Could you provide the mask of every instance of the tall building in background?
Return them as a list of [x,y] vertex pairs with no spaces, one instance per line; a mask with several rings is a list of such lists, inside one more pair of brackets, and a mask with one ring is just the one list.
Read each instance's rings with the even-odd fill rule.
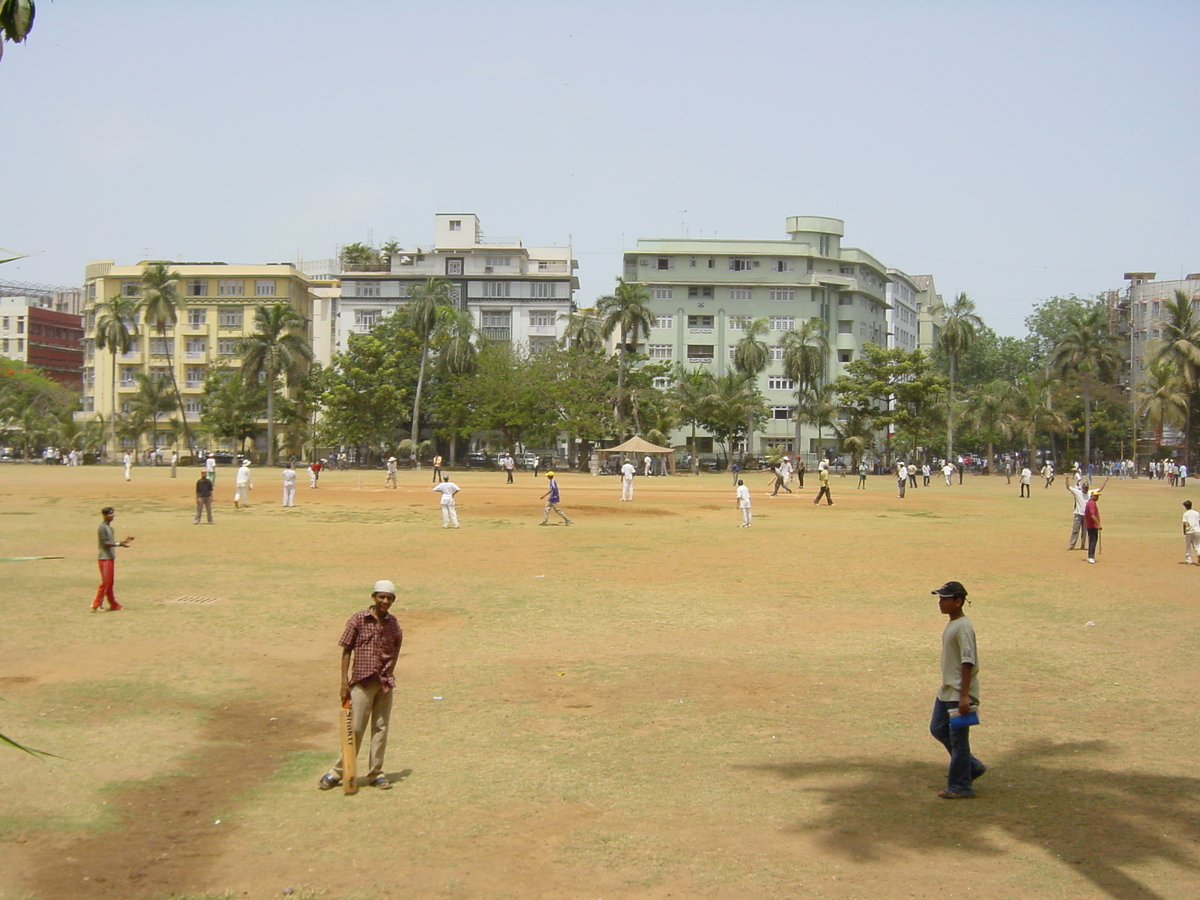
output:
[[888,347],[911,351],[918,349],[919,343],[919,312],[918,299],[921,293],[920,288],[914,280],[898,269],[889,268],[887,272],[889,279],[886,290],[888,329]]
[[396,250],[386,262],[340,266],[338,277],[341,286],[333,330],[333,352],[345,352],[349,333],[366,333],[382,318],[404,306],[413,287],[435,278],[447,280],[455,307],[469,311],[485,339],[506,342],[533,352],[555,345],[564,333],[566,316],[573,308],[574,291],[579,287],[571,247],[525,247],[519,238],[485,237],[478,216],[469,213],[435,214],[433,246]]
[[[888,339],[887,268],[867,252],[843,245],[844,223],[840,219],[816,216],[796,216],[786,219],[787,240],[639,239],[635,248],[624,252],[623,279],[647,285],[657,318],[646,348],[651,361],[701,368],[718,376],[732,369],[733,350],[749,322],[765,317],[771,330],[765,339],[771,349],[771,360],[759,379],[759,387],[771,411],[764,429],[751,436],[747,450],[754,455],[776,450],[814,454],[823,448],[817,427],[803,426],[800,448],[795,446],[796,385],[784,375],[782,337],[815,316],[825,323],[830,347],[824,370],[827,383],[843,373],[846,364],[859,358],[867,341],[886,348]],[[714,452],[712,437],[704,438],[700,451]],[[823,446],[835,443],[829,428],[824,429]],[[673,443],[685,442],[682,429],[673,436]]]
[[1200,315],[1200,273],[1189,274],[1182,280],[1155,281],[1156,272],[1127,272],[1123,276],[1128,283],[1125,311],[1129,321],[1129,337],[1130,377],[1135,388],[1142,383],[1150,361],[1147,357],[1150,343],[1162,336],[1161,322],[1165,316],[1164,302],[1175,298],[1176,292],[1180,292],[1191,301],[1193,309]]
[[[310,323],[307,338],[312,343],[313,296],[308,279],[291,264],[237,265],[218,263],[167,262],[168,269],[178,275],[178,289],[184,303],[177,324],[161,337],[138,317],[138,334],[128,352],[116,356],[116,411],[128,412],[138,389],[137,374],[169,380],[172,364],[190,427],[199,423],[205,382],[211,371],[229,371],[241,366],[239,342],[255,330],[255,309],[285,301]],[[142,262],[134,266],[117,266],[109,259],[87,264],[84,289],[85,317],[84,414],[109,417],[113,399],[114,358],[108,349],[95,348],[96,305],[118,294],[135,299],[140,296],[140,280],[145,267],[157,261]],[[178,410],[164,415],[152,440],[146,437],[138,446],[170,446],[173,436],[169,420],[178,416]],[[123,440],[123,448],[135,447],[134,440]],[[265,436],[259,449],[265,451]]]

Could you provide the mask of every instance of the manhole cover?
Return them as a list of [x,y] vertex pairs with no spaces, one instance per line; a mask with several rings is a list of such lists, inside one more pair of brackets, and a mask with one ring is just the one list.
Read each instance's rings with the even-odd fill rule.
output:
[[211,597],[187,596],[183,596],[170,600],[163,601],[164,604],[175,604],[204,605],[217,603],[219,598]]

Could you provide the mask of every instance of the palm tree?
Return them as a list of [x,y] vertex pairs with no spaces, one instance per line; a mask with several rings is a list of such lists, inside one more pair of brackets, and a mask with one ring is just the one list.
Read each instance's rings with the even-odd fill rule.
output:
[[602,317],[602,333],[606,338],[619,331],[620,354],[618,367],[617,394],[614,411],[617,422],[620,441],[624,441],[626,437],[624,414],[625,410],[624,386],[625,374],[628,364],[627,356],[631,343],[635,349],[640,337],[648,338],[656,315],[648,308],[650,297],[645,285],[638,283],[629,283],[618,277],[615,292],[598,298],[596,308],[598,315]]
[[178,386],[173,355],[174,332],[169,342],[166,338],[167,329],[171,328],[173,332],[180,316],[186,312],[185,298],[179,293],[179,275],[163,263],[154,263],[147,266],[142,274],[137,309],[142,313],[144,321],[148,327],[152,326],[165,345],[171,383],[184,428],[186,448],[191,452],[192,444],[184,404]]
[[1189,392],[1183,378],[1174,372],[1165,359],[1150,364],[1138,396],[1137,415],[1144,416],[1148,424],[1157,430],[1159,443],[1164,425],[1185,425],[1187,419]]
[[706,398],[712,393],[711,382],[712,374],[699,367],[688,371],[680,363],[677,367],[670,393],[670,404],[675,414],[682,424],[691,426],[689,449],[693,472],[699,474],[696,447],[696,427],[704,415]]
[[117,397],[116,393],[117,375],[117,356],[128,351],[137,335],[137,300],[118,294],[106,301],[96,304],[94,311],[96,315],[95,328],[95,346],[97,350],[109,349],[112,357],[112,376],[111,407],[112,443],[115,452],[117,445],[116,425]]
[[581,308],[566,314],[560,314],[559,318],[567,322],[561,342],[563,346],[577,348],[590,352],[597,352],[603,349],[604,335],[602,322],[595,308]]
[[708,394],[703,401],[705,423],[715,438],[725,444],[728,451],[737,438],[743,434],[747,424],[752,433],[756,419],[766,415],[766,406],[753,378],[735,371],[729,371],[719,376],[709,376],[707,380]]
[[[446,318],[443,328],[446,339],[440,350],[438,359],[439,367],[443,375],[450,379],[457,379],[474,373],[478,367],[478,346],[476,340],[478,335],[472,314],[466,310],[456,310]],[[456,461],[458,430],[451,431],[450,465],[454,466]]]
[[1184,430],[1185,445],[1183,462],[1190,465],[1190,447],[1191,443],[1190,424],[1191,398],[1200,380],[1200,319],[1194,311],[1191,299],[1182,291],[1176,290],[1173,299],[1164,301],[1163,307],[1166,318],[1155,323],[1161,329],[1161,337],[1153,341],[1148,354],[1151,364],[1165,363],[1186,389],[1188,400],[1185,413]]
[[450,292],[450,284],[446,279],[431,277],[425,283],[415,286],[410,292],[407,310],[410,324],[422,344],[418,379],[414,398],[410,444],[410,458],[414,466],[418,468],[419,424],[420,404],[430,347],[440,322],[453,317],[454,313]]
[[241,340],[242,367],[246,380],[264,380],[266,391],[267,419],[268,465],[273,467],[275,460],[275,393],[277,376],[282,375],[289,386],[302,374],[314,356],[305,334],[307,322],[287,301],[279,301],[269,306],[258,306],[255,311],[255,331]]
[[389,240],[380,247],[378,251],[382,262],[390,268],[392,258],[402,253],[402,247],[396,240]]
[[845,407],[841,410],[844,417],[833,424],[842,452],[850,452],[852,456],[852,470],[857,470],[862,453],[872,445],[874,437],[872,429],[871,416],[859,408]]
[[1038,435],[1046,433],[1067,431],[1066,417],[1050,407],[1050,391],[1044,380],[1026,375],[1017,385],[1013,398],[1012,409],[1007,418],[1011,428],[1023,438],[1028,451],[1028,463],[1031,469],[1036,469],[1036,450]]
[[965,424],[987,440],[988,472],[995,472],[994,449],[997,440],[1006,440],[1011,437],[1013,431],[1010,416],[1013,410],[1014,396],[1014,386],[1007,382],[997,379],[972,394],[968,399]]
[[[765,318],[756,318],[745,326],[743,337],[735,345],[733,353],[733,364],[736,371],[756,383],[759,375],[770,363],[770,347],[758,337],[769,332],[769,321]],[[751,413],[746,432],[746,453],[751,453],[753,449],[753,413]]]
[[975,312],[975,303],[964,292],[960,292],[950,306],[943,304],[933,311],[944,315],[945,321],[937,337],[937,343],[949,355],[949,387],[947,399],[947,459],[954,460],[954,428],[953,415],[955,399],[954,391],[959,359],[974,341],[976,329],[983,327],[983,321]]
[[138,391],[131,400],[130,407],[132,412],[142,419],[151,421],[150,442],[152,448],[157,450],[157,422],[159,417],[172,410],[175,405],[165,380],[140,373],[136,376],[138,384]]
[[808,402],[805,407],[803,417],[804,423],[818,428],[818,447],[823,454],[823,427],[834,427],[839,410],[837,399],[837,392],[833,384],[818,384],[811,389]]
[[797,453],[801,453],[801,425],[804,419],[804,405],[813,395],[814,388],[825,379],[827,359],[830,349],[825,321],[813,316],[798,329],[787,331],[780,342],[784,349],[783,366],[785,375],[794,382],[797,401],[795,420],[795,448]]
[[1098,379],[1101,383],[1113,380],[1121,364],[1119,338],[1110,331],[1105,307],[1097,305],[1083,313],[1073,312],[1068,316],[1068,329],[1055,345],[1050,358],[1050,367],[1062,375],[1076,374],[1081,378],[1083,395],[1085,432],[1084,469],[1090,462],[1091,436],[1091,398],[1093,381]]

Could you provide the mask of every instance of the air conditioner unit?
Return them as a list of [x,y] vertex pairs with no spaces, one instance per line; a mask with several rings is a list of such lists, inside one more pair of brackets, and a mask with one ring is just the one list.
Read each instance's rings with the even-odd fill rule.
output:
[[485,266],[485,270],[484,268],[485,273],[492,273],[493,271],[493,267],[491,266]]

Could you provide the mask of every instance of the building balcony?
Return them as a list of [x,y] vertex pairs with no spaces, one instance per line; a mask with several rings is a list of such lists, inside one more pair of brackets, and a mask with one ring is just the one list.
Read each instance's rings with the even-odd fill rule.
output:
[[204,360],[207,356],[207,351],[198,351],[190,350],[185,352],[184,357],[188,360]]
[[506,341],[511,340],[511,327],[484,326],[480,329],[484,337],[489,340]]

